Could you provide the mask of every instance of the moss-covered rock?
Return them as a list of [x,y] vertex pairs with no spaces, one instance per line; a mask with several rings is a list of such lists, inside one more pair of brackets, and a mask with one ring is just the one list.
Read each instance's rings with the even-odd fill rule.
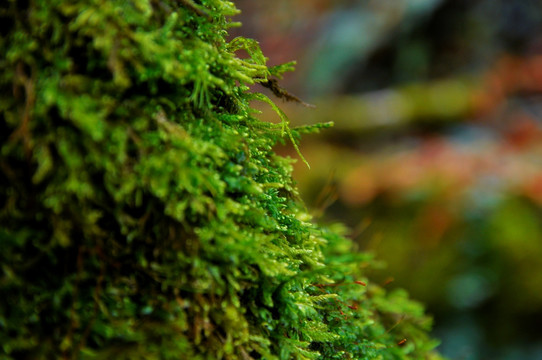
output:
[[[420,305],[407,299],[404,292],[387,293],[363,277],[363,268],[371,262],[368,255],[356,253],[339,230],[315,226],[299,198],[291,176],[291,161],[273,153],[276,141],[297,141],[299,134],[311,128],[290,129],[286,118],[266,96],[250,91],[249,85],[268,82],[291,68],[290,64],[269,69],[256,41],[240,38],[226,42],[227,29],[233,25],[228,18],[238,12],[231,2],[221,0],[183,1],[152,0],[8,1],[0,9],[0,359],[421,359],[438,358],[430,352],[436,343],[426,336],[430,322]],[[252,100],[266,101],[279,113],[277,125],[258,120],[250,106]],[[249,58],[237,57],[238,50],[245,50]]]

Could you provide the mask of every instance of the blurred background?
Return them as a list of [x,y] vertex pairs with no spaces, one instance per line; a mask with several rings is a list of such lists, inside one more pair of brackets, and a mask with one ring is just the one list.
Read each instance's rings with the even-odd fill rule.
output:
[[[435,319],[434,335],[443,341],[438,350],[451,359],[542,360],[542,0],[280,0],[268,1],[237,0],[242,14],[234,19],[243,23],[243,27],[232,30],[232,36],[241,35],[259,40],[270,66],[297,59],[297,71],[286,75],[280,85],[307,102],[316,105],[316,110],[276,99],[294,125],[333,121],[335,126],[316,135],[305,135],[300,150],[312,166],[310,170],[299,160],[294,172],[304,199],[319,222],[345,222],[359,248],[373,253],[387,265],[371,271],[372,278],[388,288],[406,287],[413,298],[423,301]],[[279,122],[272,110],[261,105],[264,119]],[[297,159],[296,152],[286,146],[278,150]]]

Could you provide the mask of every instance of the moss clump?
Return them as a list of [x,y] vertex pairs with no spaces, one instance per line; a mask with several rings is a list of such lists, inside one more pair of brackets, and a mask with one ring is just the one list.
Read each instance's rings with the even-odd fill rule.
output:
[[[353,253],[351,244],[339,232],[314,225],[299,199],[291,177],[291,161],[275,154],[272,149],[276,141],[296,141],[303,129],[290,129],[282,113],[278,125],[259,121],[248,103],[255,99],[272,102],[260,94],[250,92],[247,86],[279,77],[291,65],[269,68],[256,42],[241,37],[227,42],[228,17],[238,13],[233,4],[223,0],[182,1],[130,0],[44,1],[9,1],[0,8],[0,218],[0,358],[5,359],[415,359],[431,358],[434,344],[425,334],[429,323],[419,305],[407,299],[403,292],[386,293],[376,285],[363,286],[362,266],[370,262],[366,255]],[[242,48],[250,55],[244,60],[235,55]]]

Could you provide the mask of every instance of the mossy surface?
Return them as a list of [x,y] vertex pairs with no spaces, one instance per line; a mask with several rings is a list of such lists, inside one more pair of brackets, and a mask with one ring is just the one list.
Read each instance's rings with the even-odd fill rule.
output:
[[[301,133],[319,128],[289,129],[288,120],[270,100],[249,86],[280,77],[292,64],[268,68],[256,41],[240,38],[226,41],[229,18],[238,12],[231,2],[219,0],[43,1],[7,1],[0,10],[0,359],[436,359],[433,342],[426,333],[431,324],[420,306],[399,290],[389,294],[363,277],[363,267],[371,264],[370,255],[356,253],[340,228],[327,229],[313,223],[298,195],[291,174],[291,160],[276,155],[272,147],[279,141],[297,142]],[[278,113],[276,124],[259,121],[249,102],[256,100],[268,102]],[[239,58],[240,49],[249,57]]]

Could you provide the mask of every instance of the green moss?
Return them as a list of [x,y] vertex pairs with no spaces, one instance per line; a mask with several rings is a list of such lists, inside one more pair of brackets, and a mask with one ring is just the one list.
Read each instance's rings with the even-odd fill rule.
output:
[[[248,103],[255,99],[271,102],[248,87],[291,69],[291,64],[269,69],[256,41],[241,38],[225,41],[231,17],[237,13],[233,3],[221,0],[185,1],[54,1],[9,1],[0,8],[0,81],[0,357],[4,359],[314,359],[437,359],[430,351],[436,344],[426,336],[429,323],[420,305],[407,299],[403,291],[387,294],[377,285],[362,286],[354,281],[365,281],[361,265],[370,264],[370,256],[355,253],[350,242],[335,231],[312,224],[291,177],[291,161],[272,152],[277,141],[294,141],[313,128],[290,129],[279,108],[280,124],[260,122]],[[250,57],[241,60],[235,53],[244,48]],[[396,345],[403,337],[408,339],[404,346]]]

